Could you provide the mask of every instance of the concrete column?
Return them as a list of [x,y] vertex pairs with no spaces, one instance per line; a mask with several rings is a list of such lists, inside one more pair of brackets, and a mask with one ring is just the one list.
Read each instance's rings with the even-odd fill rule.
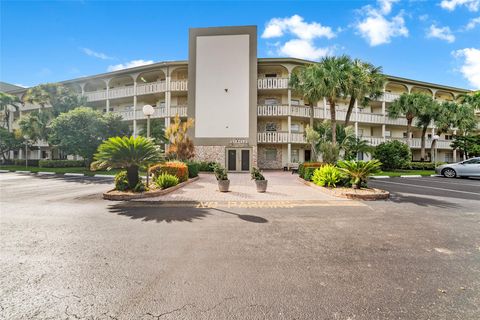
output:
[[[457,150],[455,150],[457,149],[453,150],[453,162],[457,162]],[[455,130],[454,129],[453,134],[456,135],[457,131]]]
[[288,167],[291,162],[291,127],[291,117],[289,114],[288,119],[288,148],[287,155],[287,165]]
[[23,155],[24,153],[24,146],[21,146],[23,147],[19,149],[18,155],[18,159],[24,159]]
[[327,111],[327,102],[325,96],[323,99],[323,110],[324,114],[323,115],[324,119],[327,119],[326,115]]
[[354,109],[355,111],[355,123],[354,121],[355,135],[357,139],[358,137],[358,103],[356,99],[355,101]]
[[109,83],[110,79],[106,79],[108,80],[105,80],[106,84],[106,112],[108,113],[110,112],[110,108],[109,91]]
[[171,77],[169,73],[169,71],[167,71],[166,78],[166,83],[165,102],[165,109],[166,113],[165,124],[167,127],[170,123],[170,119],[171,113],[170,115],[171,103]]
[[39,147],[38,154],[38,158],[39,160],[43,158],[41,156],[42,152],[42,151]]
[[134,87],[133,106],[134,116],[133,121],[133,136],[136,137],[137,135],[137,82],[135,78],[134,83]]

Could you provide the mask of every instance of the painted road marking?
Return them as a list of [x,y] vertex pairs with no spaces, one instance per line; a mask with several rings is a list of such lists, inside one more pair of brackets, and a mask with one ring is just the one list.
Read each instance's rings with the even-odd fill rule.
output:
[[64,176],[84,176],[84,174],[80,173],[65,173]]
[[364,204],[356,201],[341,200],[337,201],[203,201],[196,204],[195,208],[217,208],[221,207],[226,208],[252,208],[256,209],[267,208],[292,208],[299,207],[322,206],[367,206]]
[[[454,185],[469,186],[473,186],[473,187],[477,186],[480,187],[480,180],[478,180],[478,183],[471,184],[465,183],[461,183],[451,182],[447,180],[441,181],[438,179],[409,179],[409,181],[421,181],[419,182],[431,181],[435,183],[449,184]],[[469,182],[468,180],[464,180],[465,182]],[[472,181],[471,179],[470,182]]]
[[57,173],[53,172],[39,172],[36,174],[41,175],[54,175]]
[[439,190],[445,191],[449,191],[459,193],[471,194],[476,195],[480,195],[480,193],[476,192],[461,191],[452,189],[440,188],[427,186],[404,183],[395,182],[387,181],[389,182],[381,180],[383,181],[379,181],[379,183],[393,184],[409,186],[411,187],[424,188]]

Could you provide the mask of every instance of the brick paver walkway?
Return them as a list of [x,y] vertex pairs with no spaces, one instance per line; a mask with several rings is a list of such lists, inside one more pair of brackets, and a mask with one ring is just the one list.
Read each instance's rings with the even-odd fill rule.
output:
[[319,190],[306,185],[298,181],[297,175],[293,175],[289,172],[273,171],[268,171],[263,173],[268,181],[267,193],[259,193],[256,191],[255,182],[251,180],[249,173],[229,173],[230,185],[230,192],[224,193],[218,191],[217,182],[213,174],[200,174],[200,179],[180,189],[160,197],[149,198],[141,199],[141,201],[256,201],[260,200],[275,201],[279,200],[288,201],[313,200],[343,200],[326,194]]

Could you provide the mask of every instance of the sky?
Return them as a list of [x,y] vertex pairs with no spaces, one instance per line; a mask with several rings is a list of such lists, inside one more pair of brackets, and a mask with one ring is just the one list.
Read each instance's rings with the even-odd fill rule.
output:
[[381,66],[386,74],[469,89],[480,89],[480,0],[388,0],[366,1],[194,1],[17,1],[1,0],[0,7],[0,80],[23,86],[32,86],[40,83],[61,81],[159,61],[184,60],[188,59],[188,28],[193,27],[258,25],[258,57],[294,57],[318,61],[326,55],[347,55]]

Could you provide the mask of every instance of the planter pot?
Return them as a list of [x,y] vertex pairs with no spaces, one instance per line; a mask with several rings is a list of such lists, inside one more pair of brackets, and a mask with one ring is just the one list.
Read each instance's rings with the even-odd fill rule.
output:
[[220,192],[228,192],[229,190],[230,180],[218,180],[218,188]]
[[255,180],[257,192],[262,193],[266,192],[268,181],[269,180]]

